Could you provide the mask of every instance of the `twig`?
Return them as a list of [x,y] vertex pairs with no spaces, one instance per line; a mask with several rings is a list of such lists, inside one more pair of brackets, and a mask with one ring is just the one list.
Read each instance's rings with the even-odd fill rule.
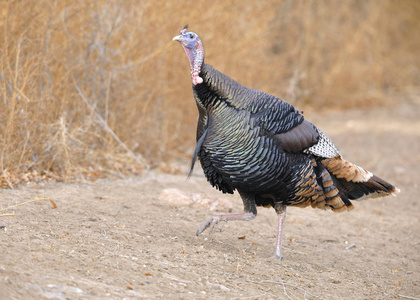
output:
[[195,284],[195,282],[186,280],[179,279],[174,277],[166,277],[169,278],[171,280],[184,284],[184,285],[189,284]]
[[416,300],[420,300],[420,298],[410,297],[412,296],[407,296],[399,294],[398,295],[398,296],[406,299]]
[[288,294],[286,288],[285,284],[283,283],[281,283],[283,287],[284,294],[285,294],[287,298],[293,300]]
[[355,245],[353,242],[352,244],[346,247],[345,250],[348,250],[356,246]]
[[[297,289],[311,296],[320,299],[324,299],[320,297],[313,294],[309,292],[304,289],[292,284],[288,283],[287,281],[281,280],[282,281],[267,280],[257,281],[245,280],[243,281],[260,284],[261,283],[271,283],[283,285],[283,289],[284,288],[285,288],[284,286],[289,286]],[[420,300],[420,299],[414,299],[416,300]],[[289,297],[287,294],[285,295]],[[242,280],[239,278],[238,278],[238,279]]]
[[140,153],[140,158],[133,152],[129,149],[127,145],[120,140],[120,139],[115,133],[109,126],[105,120],[101,117],[99,113],[95,111],[95,109],[89,102],[86,98],[73,77],[72,78],[72,79],[77,91],[78,91],[79,95],[86,104],[89,109],[93,115],[94,114],[97,117],[99,124],[102,125],[105,130],[112,135],[113,138],[135,159],[142,167],[146,169],[147,168],[147,164],[146,164],[144,159]]
[[[291,284],[284,280],[280,280],[276,281],[272,280],[265,280],[257,281],[245,279],[241,278],[236,274],[225,272],[220,272],[223,274],[232,276],[239,280],[256,284],[269,283],[271,283],[285,286],[286,285],[297,289],[305,293],[305,298],[307,294],[318,299],[324,299],[324,298],[317,296],[309,292],[304,289],[292,284]],[[420,300],[420,299],[414,299],[416,300]]]
[[[32,202],[48,200],[52,201],[52,198],[57,196],[61,194],[62,193],[68,189],[63,189],[63,190],[56,194],[48,197],[35,197],[34,199],[26,201],[25,202],[14,205],[1,209],[0,210],[1,211],[7,210],[12,208],[24,205]],[[8,215],[15,215],[13,214],[5,214]],[[0,216],[4,216],[5,215],[0,215]],[[53,205],[55,205],[54,203]]]

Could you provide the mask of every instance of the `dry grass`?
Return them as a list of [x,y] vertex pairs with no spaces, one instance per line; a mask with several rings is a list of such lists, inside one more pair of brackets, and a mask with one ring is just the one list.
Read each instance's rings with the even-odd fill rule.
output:
[[241,1],[148,1],[64,1],[3,1],[0,10],[0,165],[3,185],[13,186],[16,182],[30,180],[42,176],[66,180],[137,172],[164,161],[189,155],[194,146],[195,126],[197,115],[190,86],[188,61],[179,45],[170,41],[186,23],[203,38],[206,51],[206,61],[243,84],[272,93],[303,108],[314,107],[319,110],[360,106],[393,105],[409,99],[410,95],[419,91],[420,63],[418,56],[420,25],[420,2],[415,0],[393,1]]

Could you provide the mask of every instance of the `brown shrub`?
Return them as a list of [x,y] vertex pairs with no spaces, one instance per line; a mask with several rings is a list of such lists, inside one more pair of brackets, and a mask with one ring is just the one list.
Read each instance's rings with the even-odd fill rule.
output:
[[77,176],[99,176],[140,171],[146,166],[189,155],[193,149],[197,114],[191,91],[188,61],[180,46],[170,40],[186,23],[203,38],[206,51],[206,61],[243,84],[274,94],[302,108],[312,107],[319,110],[396,104],[418,90],[420,80],[418,52],[420,45],[420,4],[417,0],[391,1],[201,1],[81,1],[6,1],[0,9],[0,96],[0,159],[2,176],[7,179],[11,173],[27,174],[31,171],[67,180]]

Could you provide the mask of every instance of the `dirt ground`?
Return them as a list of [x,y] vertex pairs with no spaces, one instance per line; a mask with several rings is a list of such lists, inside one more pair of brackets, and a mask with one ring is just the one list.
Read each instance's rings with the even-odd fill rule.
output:
[[223,231],[214,230],[197,237],[195,232],[201,222],[212,212],[240,212],[244,208],[238,195],[224,195],[209,186],[198,166],[192,177],[186,181],[187,163],[182,165],[182,171],[178,176],[153,171],[138,177],[75,184],[41,183],[0,191],[1,209],[41,197],[54,199],[57,209],[48,201],[35,201],[0,212],[15,215],[0,217],[0,254],[0,299],[113,299],[150,298],[189,299],[420,299],[420,204],[418,198],[420,171],[420,102],[414,102],[394,108],[383,108],[371,110],[356,110],[326,114],[306,113],[306,118],[319,126],[334,140],[345,158],[358,164],[401,188],[399,196],[355,202],[356,209],[348,213],[336,213],[308,208],[289,208],[284,233],[283,261],[268,259],[274,252],[277,217],[273,209],[259,208],[257,219],[249,222],[222,223]]

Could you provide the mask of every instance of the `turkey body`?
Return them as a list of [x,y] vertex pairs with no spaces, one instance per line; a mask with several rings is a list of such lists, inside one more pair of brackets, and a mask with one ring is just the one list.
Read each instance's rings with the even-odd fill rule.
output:
[[397,188],[366,170],[343,159],[337,148],[325,133],[304,118],[302,113],[289,104],[274,96],[244,86],[204,62],[204,50],[201,40],[195,32],[187,32],[187,26],[174,39],[181,43],[190,61],[193,92],[199,113],[197,129],[197,142],[193,156],[190,174],[198,157],[207,179],[212,185],[224,193],[232,193],[238,191],[243,201],[244,213],[220,214],[212,215],[202,222],[198,230],[197,235],[207,228],[211,229],[217,224],[221,231],[220,221],[237,220],[251,220],[257,216],[256,206],[270,206],[274,208],[279,218],[275,257],[281,259],[281,240],[287,205],[305,207],[310,205],[315,208],[330,209],[336,212],[348,211],[354,208],[351,200],[394,195],[399,192]]
[[[204,83],[194,87],[194,94],[200,114],[197,131],[197,141],[204,137],[199,153],[199,159],[205,174],[209,182],[224,193],[232,193],[236,190],[246,193],[252,193],[255,197],[256,205],[272,205],[276,202],[286,205],[301,205],[308,202],[313,194],[317,193],[314,187],[308,191],[307,196],[299,199],[296,192],[301,186],[303,178],[308,177],[312,180],[316,180],[311,163],[311,158],[302,152],[292,153],[285,150],[279,138],[275,139],[275,135],[288,131],[304,121],[303,116],[290,105],[271,95],[241,86],[233,80],[205,64],[201,73]],[[315,143],[318,133],[314,131],[309,147]],[[273,120],[273,114],[278,118]]]

